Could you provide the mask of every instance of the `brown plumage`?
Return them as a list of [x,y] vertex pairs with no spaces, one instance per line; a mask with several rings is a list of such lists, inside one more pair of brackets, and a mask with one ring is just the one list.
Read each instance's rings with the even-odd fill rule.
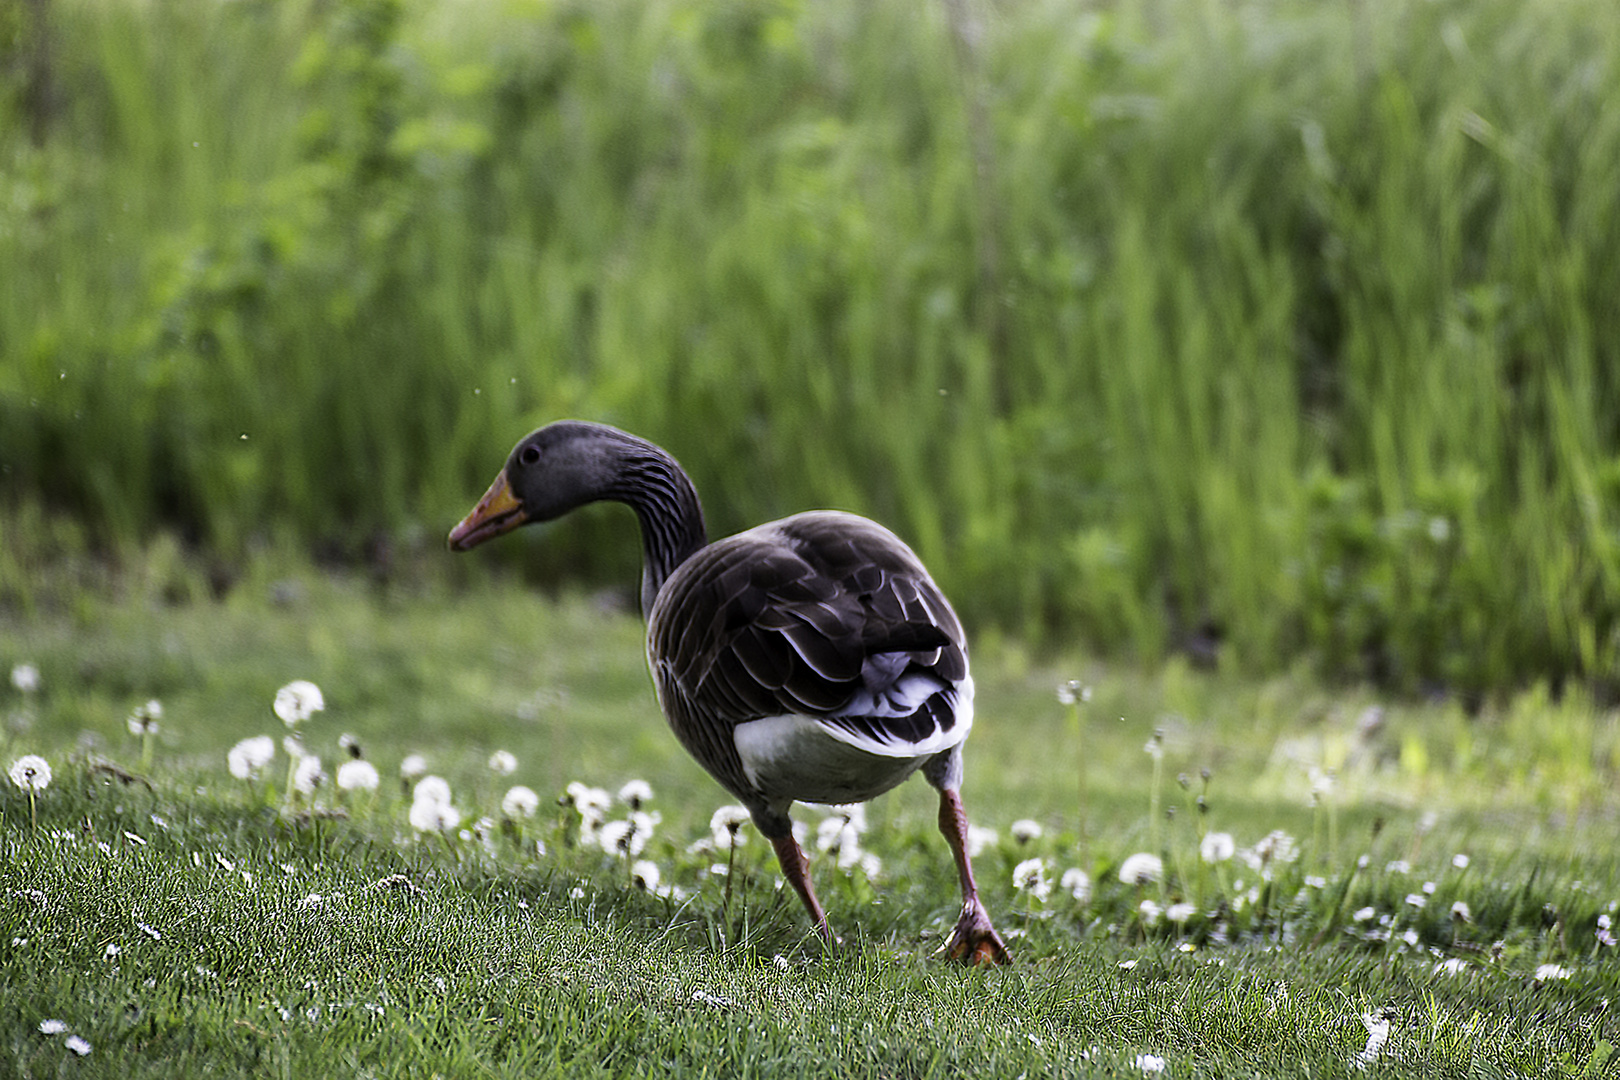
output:
[[700,764],[749,809],[824,938],[832,935],[809,880],[807,860],[792,834],[788,810],[794,801],[853,803],[874,797],[919,770],[941,793],[940,826],[952,848],[964,891],[964,909],[946,949],[955,957],[974,963],[1006,963],[1008,954],[977,897],[965,845],[966,821],[959,797],[962,742],[972,724],[972,689],[964,633],[950,605],[911,550],[888,530],[866,519],[832,510],[803,513],[709,544],[696,491],[674,458],[645,440],[603,425],[565,420],[540,429],[517,444],[489,492],[449,536],[452,549],[462,551],[527,522],[553,519],[588,501],[623,501],[638,513],[643,539],[642,608],[648,620],[647,655],[661,707],[679,741]]

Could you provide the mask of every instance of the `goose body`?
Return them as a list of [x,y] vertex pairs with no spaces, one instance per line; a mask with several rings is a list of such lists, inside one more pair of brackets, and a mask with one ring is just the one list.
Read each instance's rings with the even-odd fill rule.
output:
[[648,623],[647,658],[661,708],[680,744],[749,810],[823,936],[831,936],[788,816],[792,802],[849,803],[872,799],[920,771],[941,793],[940,825],[952,847],[963,886],[965,908],[947,949],[957,958],[979,963],[1005,963],[1008,954],[977,897],[965,845],[966,821],[959,797],[963,743],[973,723],[973,691],[964,632],[951,606],[914,553],[889,530],[863,517],[835,511],[804,512],[709,544],[696,492],[675,459],[650,442],[606,426],[563,420],[521,440],[481,503],[450,533],[451,548],[463,551],[529,521],[550,520],[583,503],[603,499],[626,502],[638,513],[643,539],[642,607]]

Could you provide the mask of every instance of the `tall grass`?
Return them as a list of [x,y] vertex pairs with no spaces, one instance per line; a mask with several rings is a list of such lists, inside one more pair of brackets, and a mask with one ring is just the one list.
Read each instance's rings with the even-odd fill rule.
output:
[[[89,4],[57,0],[50,6],[56,106],[34,146],[14,65],[1,144],[0,265],[15,268],[0,287],[0,464],[8,502],[41,501],[79,516],[104,540],[172,526],[228,555],[275,535],[355,553],[377,543],[432,544],[529,426],[565,414],[607,419],[665,442],[695,474],[717,533],[815,504],[881,516],[915,544],[973,622],[1033,638],[1062,634],[1144,657],[1179,648],[1256,670],[1308,657],[1329,672],[1477,692],[1543,675],[1613,683],[1620,666],[1620,218],[1619,14],[1604,0],[1352,3],[1050,0],[995,5],[592,3]],[[537,545],[543,570],[624,576],[627,518],[598,513]],[[28,576],[14,569],[0,587],[19,598]]]

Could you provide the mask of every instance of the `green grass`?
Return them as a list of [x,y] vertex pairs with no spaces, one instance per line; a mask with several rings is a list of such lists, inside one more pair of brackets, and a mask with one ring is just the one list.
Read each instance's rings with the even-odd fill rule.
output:
[[[0,498],[68,513],[109,548],[174,528],[233,562],[267,539],[291,538],[347,557],[432,544],[528,428],[568,414],[619,423],[666,444],[694,471],[718,532],[821,504],[872,513],[912,541],[976,624],[1148,661],[1185,648],[1247,673],[1276,674],[1298,663],[1416,693],[1440,686],[1480,697],[1571,676],[1612,695],[1620,658],[1619,292],[1620,18],[1610,0],[1159,0],[948,3],[445,3],[438,0],[134,4],[52,0],[44,55],[20,5],[0,20],[0,265],[29,268],[0,281]],[[553,539],[536,558],[599,583],[623,577],[600,516]],[[31,581],[0,566],[0,595],[27,604]],[[43,108],[29,57],[54,57]]]
[[[689,853],[724,794],[681,752],[657,715],[641,658],[639,622],[598,596],[542,596],[456,563],[391,585],[261,552],[222,601],[208,598],[208,567],[157,546],[84,588],[92,563],[34,564],[40,606],[28,618],[0,614],[0,668],[31,661],[41,673],[35,694],[0,686],[0,765],[39,751],[56,771],[34,807],[7,781],[0,795],[0,1072],[13,1076],[322,1075],[1136,1075],[1138,1055],[1162,1055],[1172,1076],[1351,1076],[1368,1037],[1361,1016],[1388,1009],[1393,1033],[1374,1075],[1598,1077],[1611,1067],[1620,966],[1596,930],[1620,897],[1617,715],[1574,696],[1531,693],[1474,718],[1455,705],[1383,702],[1364,691],[1326,692],[1300,675],[1253,682],[1195,672],[1178,662],[1146,673],[1071,657],[1039,659],[991,634],[977,644],[978,722],[969,745],[966,799],[973,820],[1001,835],[976,861],[988,903],[1019,958],[1007,971],[961,971],[930,956],[956,915],[955,881],[926,786],[914,782],[872,804],[864,846],[883,861],[874,879],[815,860],[816,879],[845,947],[824,954],[757,835],[736,852],[729,896],[712,852]],[[304,724],[306,746],[336,768],[339,733],[351,733],[385,778],[376,796],[288,798],[281,755],[257,785],[227,775],[224,752],[241,737],[286,731],[269,707],[276,688],[295,677],[319,682],[329,707]],[[644,853],[675,891],[661,897],[632,887],[624,860],[578,842],[578,817],[549,800],[573,779],[613,788],[633,777],[651,782],[662,821]],[[415,751],[451,783],[466,826],[489,814],[488,838],[416,834],[396,767]],[[1206,867],[1196,858],[1200,831],[1229,831],[1242,848],[1281,828],[1298,840],[1298,860],[1274,864],[1269,887],[1241,858]],[[1091,872],[1092,894],[1083,904],[1057,889],[1044,903],[1012,887],[1013,866],[1030,857]],[[127,783],[105,765],[138,773],[142,746],[124,727],[130,709],[156,695],[165,707],[151,768]],[[1120,883],[1118,865],[1158,837],[1169,873],[1162,886]],[[501,824],[500,794],[515,781],[542,793],[536,818]],[[1143,918],[1141,901],[1197,904],[1185,925]],[[1159,828],[1150,823],[1156,769],[1142,744],[1164,731]],[[37,1025],[58,1018],[92,1047],[82,1060]],[[1069,677],[1091,687],[1077,718],[1053,693]],[[1335,787],[1313,808],[1309,766],[1334,768]],[[485,763],[496,748],[516,754],[517,773],[496,778]],[[1027,817],[1045,833],[1021,845],[1008,827]],[[1382,727],[1361,735],[1357,725],[1382,703]]]

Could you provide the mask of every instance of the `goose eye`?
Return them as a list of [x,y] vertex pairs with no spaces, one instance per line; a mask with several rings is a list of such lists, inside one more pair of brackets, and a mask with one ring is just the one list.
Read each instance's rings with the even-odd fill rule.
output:
[[525,447],[520,451],[519,460],[522,465],[529,466],[535,465],[540,460],[540,451],[535,447],[531,445]]

